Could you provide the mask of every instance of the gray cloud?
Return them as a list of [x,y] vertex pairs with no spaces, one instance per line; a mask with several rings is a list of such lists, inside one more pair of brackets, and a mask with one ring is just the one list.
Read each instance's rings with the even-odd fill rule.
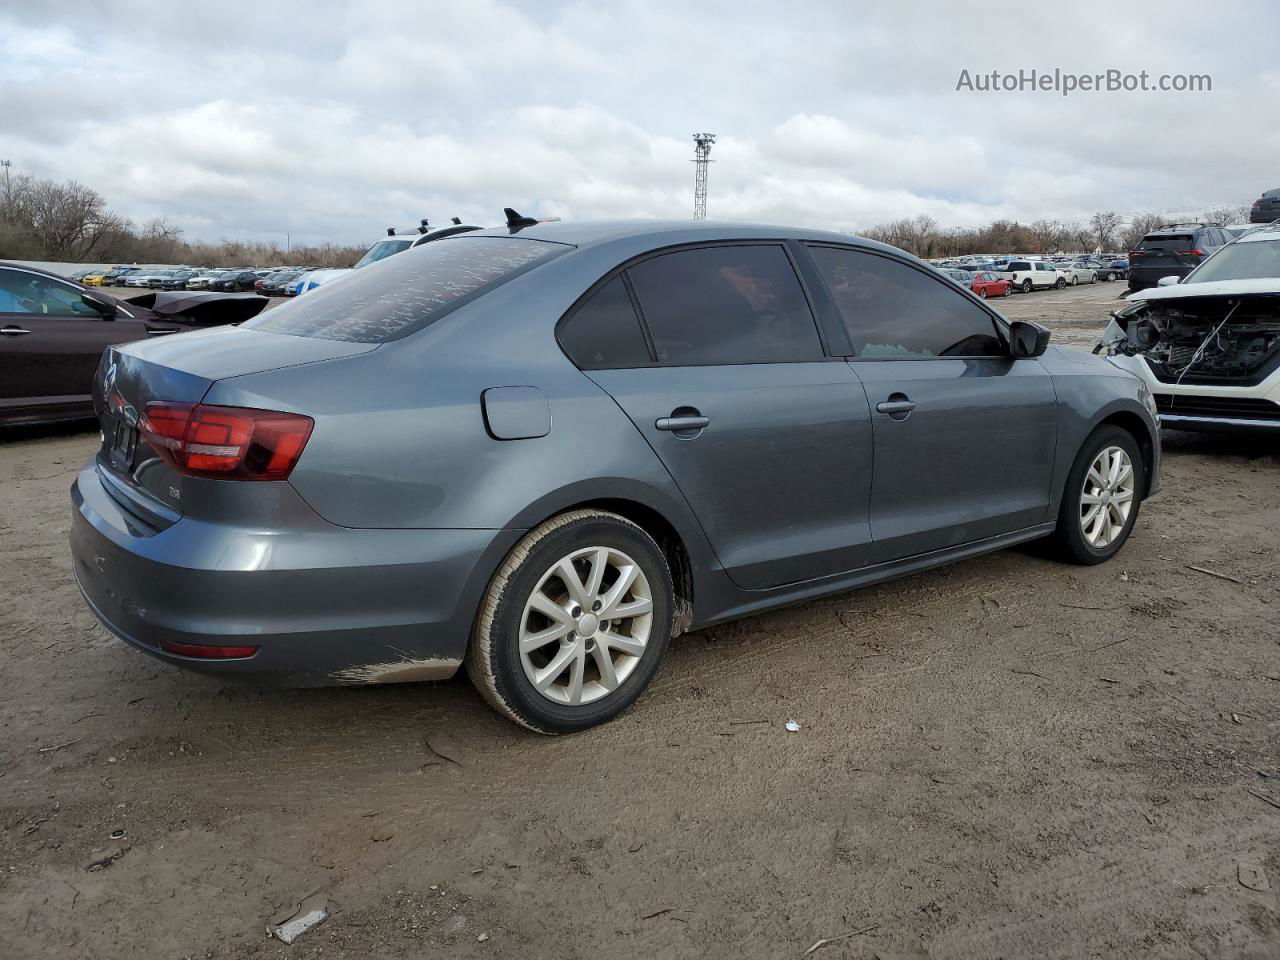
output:
[[[493,222],[503,204],[562,217],[689,216],[692,190],[691,131],[716,131],[709,206],[712,216],[850,228],[926,212],[947,225],[972,225],[997,217],[1073,219],[1098,209],[1163,210],[1248,200],[1276,185],[1280,135],[1273,121],[1280,80],[1273,50],[1280,12],[1263,0],[1207,11],[1203,4],[1166,3],[1159,8],[1045,9],[1043,17],[961,13],[941,4],[892,5],[635,2],[602,3],[456,2],[261,5],[239,2],[164,4],[134,0],[0,9],[0,153],[21,170],[90,183],[131,218],[165,215],[196,237],[373,240],[388,223],[407,225],[424,216]],[[959,71],[1034,69],[1085,72],[1113,69],[1212,74],[1213,93],[982,94],[955,91]]]

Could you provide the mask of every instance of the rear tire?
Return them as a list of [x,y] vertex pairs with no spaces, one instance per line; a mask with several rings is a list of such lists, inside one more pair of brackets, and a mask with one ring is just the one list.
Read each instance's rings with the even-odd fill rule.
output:
[[978,294],[979,298],[983,299],[987,299],[987,293],[985,287],[979,289]]
[[1093,565],[1107,561],[1121,549],[1131,533],[1139,513],[1145,482],[1146,465],[1134,436],[1118,426],[1104,425],[1093,431],[1083,444],[1067,477],[1058,518],[1057,528],[1052,536],[1058,555],[1065,561],[1085,565]]
[[1029,294],[1033,288],[1032,282],[1029,278],[1024,280],[1021,286],[1021,289],[1024,294]]
[[485,700],[498,712],[531,731],[547,734],[575,733],[611,719],[631,705],[651,682],[666,652],[672,630],[674,589],[670,570],[662,550],[644,530],[619,515],[599,510],[575,510],[551,519],[522,538],[493,577],[481,605],[466,657],[467,673]]

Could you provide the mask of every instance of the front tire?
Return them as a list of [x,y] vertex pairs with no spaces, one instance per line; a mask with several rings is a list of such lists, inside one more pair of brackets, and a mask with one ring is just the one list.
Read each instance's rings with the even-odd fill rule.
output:
[[644,530],[617,514],[596,510],[575,510],[551,519],[526,535],[509,554],[488,587],[476,621],[466,659],[467,672],[485,700],[500,713],[534,732],[556,734],[580,731],[614,718],[637,699],[659,669],[672,632],[674,589],[670,569],[661,549]]
[[1054,285],[1056,289],[1060,290],[1065,288],[1066,284],[1065,278],[1059,277]]
[[1117,426],[1104,425],[1095,430],[1083,443],[1067,479],[1054,538],[1063,560],[1084,565],[1092,565],[1104,562],[1114,556],[1128,539],[1138,516],[1145,483],[1145,464],[1133,435]]

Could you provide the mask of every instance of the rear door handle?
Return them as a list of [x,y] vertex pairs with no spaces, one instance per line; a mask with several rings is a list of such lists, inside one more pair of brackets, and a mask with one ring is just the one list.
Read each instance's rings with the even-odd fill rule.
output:
[[699,415],[697,416],[675,416],[656,419],[655,426],[657,430],[672,432],[698,431],[707,427],[711,422],[709,417]]
[[7,336],[18,336],[27,335],[31,333],[29,329],[22,328],[16,325],[7,325],[0,328],[0,334]]

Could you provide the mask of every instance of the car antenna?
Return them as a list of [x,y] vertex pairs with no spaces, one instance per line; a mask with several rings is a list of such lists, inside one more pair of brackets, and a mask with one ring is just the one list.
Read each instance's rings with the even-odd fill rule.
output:
[[520,214],[512,208],[508,207],[503,209],[506,217],[506,224],[511,231],[514,232],[525,227],[536,225],[539,221],[534,218],[524,216]]

